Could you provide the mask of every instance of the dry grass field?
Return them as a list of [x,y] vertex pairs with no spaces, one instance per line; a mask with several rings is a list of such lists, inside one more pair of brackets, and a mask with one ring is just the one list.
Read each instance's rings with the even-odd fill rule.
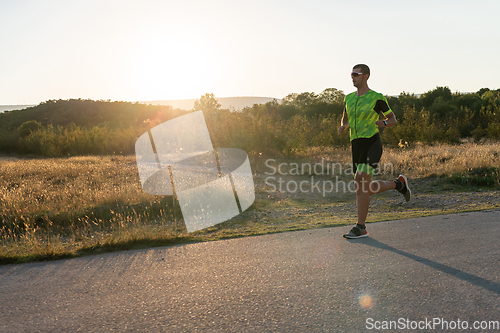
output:
[[[0,162],[0,263],[5,263],[64,258],[102,251],[173,244],[180,242],[201,241],[310,228],[349,224],[355,221],[355,194],[347,192],[307,193],[273,190],[269,180],[270,162],[263,157],[256,157],[251,160],[256,191],[256,200],[252,207],[236,218],[213,227],[191,234],[186,232],[179,207],[172,197],[148,195],[142,191],[134,157],[79,157],[47,159],[2,156]],[[390,179],[403,172],[411,179],[414,185],[415,199],[404,205],[399,194],[392,192],[373,198],[369,222],[459,211],[498,208],[500,200],[499,185],[500,145],[496,143],[473,144],[467,143],[461,145],[438,145],[384,150],[382,165],[390,166],[379,178]],[[350,151],[346,148],[313,148],[291,160],[276,159],[273,165],[284,163],[283,171],[293,163],[318,163],[323,162],[350,163]],[[284,182],[310,181],[311,174],[293,175],[287,174],[282,176]],[[316,179],[332,180],[331,175],[316,175]],[[352,177],[342,175],[337,180],[349,181]],[[479,181],[485,177],[489,179],[486,183]]]
[[[422,178],[433,176],[463,172],[469,169],[500,166],[500,143],[490,142],[485,144],[466,143],[459,145],[438,144],[434,145],[419,145],[409,148],[405,147],[394,149],[384,147],[383,155],[380,164],[391,164],[395,173],[404,172],[407,176]],[[304,155],[304,159],[315,159],[316,162],[322,158],[343,163],[351,162],[350,149],[328,148],[323,150],[316,148],[312,148]]]

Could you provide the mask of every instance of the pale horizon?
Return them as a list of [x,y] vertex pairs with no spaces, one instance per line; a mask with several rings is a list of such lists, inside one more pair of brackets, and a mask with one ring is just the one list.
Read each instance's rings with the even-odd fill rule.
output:
[[206,93],[213,93],[216,98],[237,97],[267,97],[281,99],[291,93],[313,92],[318,94],[329,87],[348,92],[354,91],[349,74],[353,65],[364,62],[371,67],[370,88],[386,95],[396,96],[403,92],[420,94],[440,86],[448,86],[452,92],[475,92],[482,88],[499,89],[500,68],[494,65],[500,55],[500,31],[496,13],[500,8],[500,3],[492,0],[464,1],[436,0],[416,3],[386,0],[375,3],[363,0],[343,1],[316,0],[231,2],[194,0],[181,2],[152,0],[123,2],[119,0],[74,2],[56,0],[36,1],[22,1],[0,3],[0,40],[2,47],[0,54],[0,105],[36,105],[44,101],[75,98],[120,101],[148,101],[198,99]]

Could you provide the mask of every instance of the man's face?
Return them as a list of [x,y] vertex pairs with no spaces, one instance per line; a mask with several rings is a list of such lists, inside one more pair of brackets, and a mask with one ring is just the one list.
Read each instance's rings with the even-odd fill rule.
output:
[[363,86],[366,82],[368,78],[368,74],[364,74],[362,73],[360,68],[354,68],[351,73],[351,77],[353,82],[353,85],[357,88]]

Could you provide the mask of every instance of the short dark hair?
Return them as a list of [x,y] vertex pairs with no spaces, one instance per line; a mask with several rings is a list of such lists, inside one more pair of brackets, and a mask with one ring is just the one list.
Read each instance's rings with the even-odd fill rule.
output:
[[358,68],[360,68],[361,72],[361,73],[370,75],[370,70],[368,66],[364,64],[358,64],[354,66],[353,69]]

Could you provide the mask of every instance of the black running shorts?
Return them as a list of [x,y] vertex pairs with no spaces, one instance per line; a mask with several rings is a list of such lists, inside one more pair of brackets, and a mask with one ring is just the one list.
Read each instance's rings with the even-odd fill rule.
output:
[[382,144],[379,132],[373,136],[369,138],[358,138],[351,141],[352,150],[353,168],[357,172],[364,172],[369,174],[373,177],[375,170],[378,166],[380,159],[382,155]]

